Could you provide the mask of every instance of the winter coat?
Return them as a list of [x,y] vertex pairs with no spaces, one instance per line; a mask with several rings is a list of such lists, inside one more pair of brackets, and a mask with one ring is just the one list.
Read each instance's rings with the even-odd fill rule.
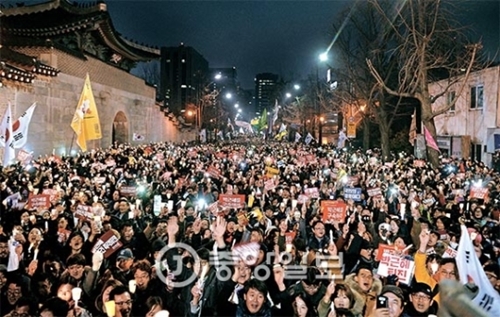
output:
[[344,281],[346,285],[350,287],[355,299],[355,304],[351,310],[354,315],[359,315],[363,314],[363,311],[365,307],[366,301],[366,297],[369,292],[376,296],[380,294],[383,286],[382,282],[378,278],[374,278],[371,289],[366,293],[362,290],[358,284],[354,279],[356,273],[347,275]]

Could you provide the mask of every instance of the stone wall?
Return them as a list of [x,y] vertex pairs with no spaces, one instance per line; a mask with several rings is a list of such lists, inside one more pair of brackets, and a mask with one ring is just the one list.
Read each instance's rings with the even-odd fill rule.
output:
[[[117,117],[127,121],[120,126],[126,138],[125,142],[134,144],[165,141],[174,142],[190,141],[196,137],[196,132],[182,133],[172,123],[159,109],[155,104],[155,88],[146,85],[143,80],[91,57],[87,56],[86,60],[77,58],[63,52],[47,49],[33,48],[24,50],[23,53],[41,58],[44,62],[61,70],[57,77],[49,78],[38,78],[30,85],[11,85],[7,83],[0,90],[0,116],[4,115],[8,102],[12,104],[12,111],[15,118],[22,114],[34,101],[38,104],[34,113],[29,130],[28,143],[24,148],[37,154],[50,154],[54,150],[57,154],[68,153],[70,149],[79,150],[74,139],[75,134],[70,126],[83,86],[86,74],[89,73],[93,92],[100,119],[102,134],[102,140],[89,141],[87,145],[88,149],[103,147],[108,147],[112,143],[114,122]],[[144,141],[133,141],[133,132],[145,137]]]

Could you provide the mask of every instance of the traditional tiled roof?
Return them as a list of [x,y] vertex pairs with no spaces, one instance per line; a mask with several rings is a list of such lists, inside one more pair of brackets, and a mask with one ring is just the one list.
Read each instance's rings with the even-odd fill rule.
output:
[[3,83],[4,80],[31,83],[35,77],[40,76],[55,77],[59,72],[59,70],[44,64],[35,58],[12,50],[4,46],[0,45],[0,79]]
[[160,52],[158,48],[150,47],[124,39],[115,29],[105,3],[85,3],[81,4],[69,2],[68,0],[53,0],[48,2],[34,5],[2,8],[1,23],[3,40],[4,44],[11,43],[15,45],[31,40],[36,41],[45,40],[81,31],[89,31],[99,37],[101,42],[112,50],[118,58],[125,58],[135,62],[144,61],[159,58]]

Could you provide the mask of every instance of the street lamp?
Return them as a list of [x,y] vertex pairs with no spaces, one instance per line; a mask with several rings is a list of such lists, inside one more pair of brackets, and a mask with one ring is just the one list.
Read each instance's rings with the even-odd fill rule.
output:
[[226,93],[225,97],[228,99],[231,99],[232,98],[232,94],[230,93]]
[[319,56],[320,61],[322,61],[323,62],[328,60],[328,53],[326,52],[322,53]]
[[239,104],[237,102],[234,106],[235,108],[239,108]]
[[300,90],[300,85],[296,84],[294,84],[294,89],[296,90]]
[[288,92],[285,94],[286,98],[288,98],[292,97],[292,94]]

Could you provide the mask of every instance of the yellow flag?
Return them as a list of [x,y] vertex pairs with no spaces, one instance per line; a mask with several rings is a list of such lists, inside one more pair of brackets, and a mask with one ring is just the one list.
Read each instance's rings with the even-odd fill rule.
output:
[[71,126],[77,136],[77,143],[82,151],[86,151],[87,147],[86,142],[89,140],[101,139],[102,138],[98,113],[91,87],[89,75],[87,74],[82,92],[73,118]]

